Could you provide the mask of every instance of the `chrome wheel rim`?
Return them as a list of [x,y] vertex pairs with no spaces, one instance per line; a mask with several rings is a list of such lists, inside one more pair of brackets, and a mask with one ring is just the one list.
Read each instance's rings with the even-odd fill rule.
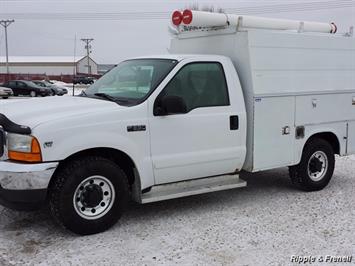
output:
[[85,219],[92,220],[98,219],[102,217],[111,210],[115,199],[115,190],[113,185],[110,180],[102,176],[91,176],[82,181],[77,187],[74,194],[73,199],[73,204],[74,208],[78,215]]
[[31,97],[35,97],[36,95],[37,94],[33,91],[31,91],[30,94]]
[[328,159],[326,154],[322,151],[318,151],[314,153],[313,153],[308,162],[308,168],[307,166],[309,178],[313,181],[320,181],[325,175],[328,169]]

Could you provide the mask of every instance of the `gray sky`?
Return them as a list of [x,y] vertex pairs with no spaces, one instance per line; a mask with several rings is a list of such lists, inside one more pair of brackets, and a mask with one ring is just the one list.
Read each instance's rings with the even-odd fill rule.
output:
[[[77,35],[77,54],[84,54],[84,45],[79,38],[90,37],[95,39],[92,44],[93,50],[92,57],[99,63],[116,63],[128,57],[152,54],[167,53],[170,39],[168,29],[170,14],[174,9],[183,9],[192,3],[198,3],[201,7],[205,5],[223,8],[229,13],[227,9],[235,9],[243,14],[247,14],[281,18],[329,22],[334,21],[338,26],[340,32],[347,31],[350,25],[355,25],[355,0],[340,0],[336,1],[326,0],[285,0],[281,1],[269,0],[241,1],[199,1],[193,0],[189,1],[163,0],[148,1],[92,0],[0,0],[0,19],[15,18],[16,22],[8,27],[9,49],[9,55],[21,56],[26,55],[40,55],[44,56],[59,55],[74,55],[74,36]],[[5,54],[4,28],[0,27],[0,57]]]

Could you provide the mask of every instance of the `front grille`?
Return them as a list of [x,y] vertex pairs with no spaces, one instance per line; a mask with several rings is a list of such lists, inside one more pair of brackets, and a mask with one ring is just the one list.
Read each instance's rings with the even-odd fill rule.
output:
[[0,129],[0,156],[1,158],[4,154],[5,142],[5,133],[3,129],[1,127]]

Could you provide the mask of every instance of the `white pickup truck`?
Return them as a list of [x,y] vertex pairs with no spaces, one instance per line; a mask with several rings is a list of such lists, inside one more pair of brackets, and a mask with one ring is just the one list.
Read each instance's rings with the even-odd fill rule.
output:
[[291,180],[298,188],[307,191],[320,190],[328,184],[333,174],[336,154],[344,156],[355,152],[355,41],[350,32],[346,35],[306,31],[305,23],[298,32],[283,28],[261,29],[255,25],[234,26],[229,23],[223,27],[191,27],[179,25],[171,42],[170,54],[137,58],[124,61],[100,79],[79,96],[32,99],[8,103],[0,105],[0,201],[5,206],[17,209],[37,209],[47,202],[55,219],[74,233],[93,234],[107,229],[119,219],[128,201],[132,199],[140,203],[146,203],[220,190],[242,187],[247,184],[237,175],[242,171],[255,172],[280,167],[289,167]]

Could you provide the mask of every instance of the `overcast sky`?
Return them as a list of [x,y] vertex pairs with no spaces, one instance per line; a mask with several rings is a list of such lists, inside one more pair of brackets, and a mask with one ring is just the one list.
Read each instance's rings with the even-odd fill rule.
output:
[[[217,8],[241,10],[248,14],[272,17],[325,22],[336,22],[340,32],[347,31],[350,25],[355,25],[355,0],[340,0],[336,1],[324,0],[315,0],[309,1],[303,0],[285,0],[281,1],[269,0],[241,1],[199,1],[193,0],[189,1],[163,0],[148,1],[92,0],[0,0],[0,19],[6,19],[15,18],[16,22],[8,27],[9,49],[9,55],[18,56],[28,55],[35,56],[43,56],[60,55],[71,56],[74,52],[74,36],[77,35],[77,54],[84,54],[84,45],[80,38],[90,37],[95,39],[92,44],[93,50],[92,57],[99,63],[116,63],[128,57],[152,54],[167,53],[170,37],[168,31],[170,13],[176,9],[182,9],[194,3],[198,3],[200,7],[212,5]],[[0,57],[5,55],[4,29],[0,26]]]

